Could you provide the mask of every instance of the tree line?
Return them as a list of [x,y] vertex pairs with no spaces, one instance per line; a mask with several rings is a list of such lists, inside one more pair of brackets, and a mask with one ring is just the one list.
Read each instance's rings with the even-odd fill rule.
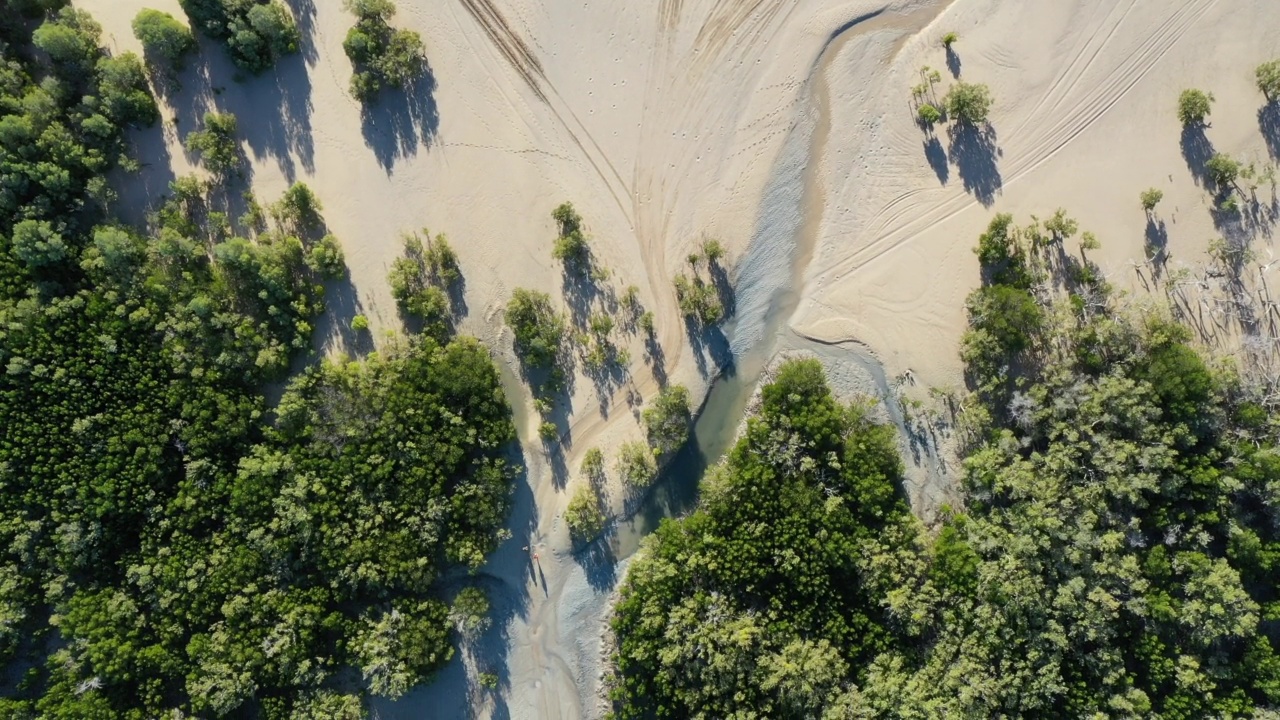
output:
[[630,567],[612,623],[617,642],[611,690],[617,717],[933,718],[938,717],[1249,717],[1280,704],[1280,658],[1276,657],[1277,576],[1280,469],[1275,418],[1236,366],[1206,361],[1164,309],[1128,310],[1086,256],[1098,241],[1062,213],[1023,225],[998,215],[977,243],[984,281],[968,300],[969,324],[962,351],[972,393],[951,402],[964,444],[963,508],[946,509],[937,529],[920,527],[900,499],[898,459],[892,432],[833,402],[814,362],[784,365],[743,438],[706,480],[701,508],[689,517],[665,522]]
[[[456,639],[483,624],[484,598],[469,590],[452,604],[437,579],[453,566],[475,570],[502,537],[515,469],[506,457],[515,433],[495,366],[477,341],[447,332],[411,334],[363,360],[324,360],[291,377],[291,366],[309,355],[313,326],[323,309],[324,281],[346,273],[339,240],[323,232],[320,199],[301,183],[264,209],[249,195],[245,215],[233,219],[222,201],[226,188],[194,177],[177,178],[142,230],[121,224],[111,213],[112,190],[102,178],[114,168],[129,171],[124,132],[157,119],[139,58],[106,54],[92,18],[72,8],[51,12],[28,2],[33,20],[4,25],[0,86],[0,423],[0,684],[0,716],[16,718],[141,718],[166,717],[363,718],[369,694],[399,696],[449,659]],[[193,147],[208,166],[238,151],[234,118],[220,118]],[[268,383],[286,383],[274,408],[263,396]]]

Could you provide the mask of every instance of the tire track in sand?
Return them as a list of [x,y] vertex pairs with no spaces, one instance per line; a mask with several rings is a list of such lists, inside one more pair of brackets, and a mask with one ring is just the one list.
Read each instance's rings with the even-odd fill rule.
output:
[[[1099,84],[1099,91],[1057,122],[1033,136],[1029,148],[1012,159],[1004,184],[1008,184],[1026,175],[1050,159],[1101,118],[1125,96],[1219,0],[1195,0],[1180,7],[1116,66]],[[831,272],[838,276],[866,266],[917,238],[932,227],[952,218],[975,204],[976,200],[966,194],[954,196],[920,215],[916,220],[892,230],[832,267]],[[895,198],[877,213],[871,224],[883,229],[894,225],[883,215],[916,193],[908,192]],[[912,203],[896,209],[891,217],[898,218],[919,204]],[[1101,51],[1099,46],[1085,66],[1091,66]],[[1116,28],[1112,28],[1103,43],[1113,40]],[[1054,103],[1054,108],[1065,102],[1064,98]],[[1061,83],[1061,79],[1051,86],[1051,91]]]
[[[511,27],[505,17],[492,0],[460,0],[463,6],[479,25],[494,47],[531,90],[550,110],[603,182],[625,218],[634,226],[632,208],[622,197],[630,195],[630,189],[599,144],[564,100],[546,76],[543,66],[524,40]],[[577,127],[577,131],[564,119],[567,113]],[[581,138],[586,136],[594,155]],[[555,103],[547,93],[555,96]],[[602,163],[610,172],[604,171]]]

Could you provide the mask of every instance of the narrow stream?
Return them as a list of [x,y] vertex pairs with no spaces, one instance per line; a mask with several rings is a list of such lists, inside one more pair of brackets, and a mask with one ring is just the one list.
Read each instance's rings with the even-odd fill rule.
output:
[[[620,520],[609,542],[615,558],[620,560],[633,554],[664,518],[681,516],[695,509],[700,481],[707,468],[719,461],[732,444],[746,408],[769,360],[782,350],[804,350],[835,362],[856,364],[871,378],[892,422],[905,437],[907,429],[882,365],[863,346],[852,342],[829,344],[796,334],[787,325],[801,301],[807,271],[816,248],[825,200],[819,169],[830,131],[830,104],[825,72],[845,44],[856,37],[876,31],[900,31],[893,50],[936,15],[940,8],[924,5],[902,16],[876,12],[856,18],[835,30],[816,59],[805,90],[802,108],[788,134],[763,193],[759,218],[746,255],[739,264],[735,281],[737,314],[723,330],[730,340],[731,360],[714,380],[696,419],[690,440],[678,453],[632,516]],[[781,263],[789,264],[790,274],[782,276],[772,270]],[[930,471],[941,471],[935,456]]]

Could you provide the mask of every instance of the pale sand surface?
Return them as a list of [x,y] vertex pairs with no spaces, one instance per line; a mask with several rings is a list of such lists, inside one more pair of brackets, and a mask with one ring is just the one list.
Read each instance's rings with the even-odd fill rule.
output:
[[[178,142],[207,107],[237,112],[258,198],[273,201],[294,179],[308,182],[324,203],[324,217],[346,251],[352,283],[330,289],[331,318],[321,328],[326,351],[360,350],[346,325],[355,313],[367,314],[377,332],[398,323],[385,278],[404,231],[425,227],[447,234],[461,259],[468,313],[460,329],[478,336],[515,368],[500,312],[514,287],[540,288],[564,303],[561,268],[551,259],[552,207],[571,199],[586,219],[597,259],[612,270],[616,292],[633,283],[657,317],[667,376],[702,393],[710,361],[690,348],[669,282],[704,232],[724,240],[739,283],[734,351],[766,353],[813,338],[830,344],[856,340],[879,356],[891,378],[911,369],[921,387],[961,385],[956,348],[964,326],[963,297],[978,283],[975,238],[996,211],[1046,216],[1062,205],[1104,244],[1093,256],[1119,287],[1142,287],[1129,261],[1141,261],[1145,221],[1136,194],[1148,186],[1161,187],[1172,264],[1198,265],[1205,242],[1217,232],[1182,153],[1174,103],[1184,86],[1210,89],[1218,99],[1207,135],[1218,150],[1263,159],[1252,67],[1280,52],[1280,14],[1272,0],[779,0],[624,0],[594,3],[565,0],[400,0],[395,24],[423,33],[435,84],[408,99],[391,93],[367,118],[346,92],[350,69],[340,45],[351,20],[337,0],[291,0],[305,35],[304,51],[263,77],[237,83],[222,51],[202,43],[212,83],[189,71],[161,130],[138,137],[144,170],[122,196],[135,201],[192,169]],[[630,335],[631,377],[601,389],[579,374],[565,423],[566,454],[545,459],[529,413],[521,430],[529,481],[517,490],[514,539],[504,545],[481,577],[494,598],[500,625],[474,652],[503,682],[498,695],[485,697],[464,690],[474,665],[451,664],[434,684],[379,709],[383,717],[494,717],[565,718],[597,715],[601,618],[622,567],[603,567],[573,554],[561,517],[582,451],[639,436],[638,415],[625,398],[653,396],[658,386],[638,338]],[[932,168],[909,101],[921,64],[943,69],[942,92],[952,79],[938,38],[951,29],[961,34],[956,49],[962,79],[991,85],[998,156],[956,158],[945,130],[937,134],[945,160]],[[128,23],[141,6],[181,13],[175,0],[76,0],[102,22],[114,48],[137,49]],[[775,344],[767,318],[788,287],[799,297],[794,314]],[[528,541],[541,557],[535,568],[521,547]]]

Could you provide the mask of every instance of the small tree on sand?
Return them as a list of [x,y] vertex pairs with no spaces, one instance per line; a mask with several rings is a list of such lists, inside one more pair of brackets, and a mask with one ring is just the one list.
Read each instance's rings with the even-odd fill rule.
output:
[[1153,187],[1143,191],[1140,195],[1140,199],[1143,210],[1148,213],[1151,213],[1163,198],[1163,191]]
[[1280,99],[1280,59],[1262,63],[1255,70],[1257,86],[1267,99],[1272,102]]
[[989,112],[993,102],[989,88],[984,84],[957,82],[948,92],[944,99],[944,105],[948,114],[962,124],[979,125],[987,122]]
[[1211,111],[1211,106],[1214,101],[1214,95],[1197,89],[1187,89],[1180,94],[1178,104],[1178,119],[1185,125],[1203,125]]

